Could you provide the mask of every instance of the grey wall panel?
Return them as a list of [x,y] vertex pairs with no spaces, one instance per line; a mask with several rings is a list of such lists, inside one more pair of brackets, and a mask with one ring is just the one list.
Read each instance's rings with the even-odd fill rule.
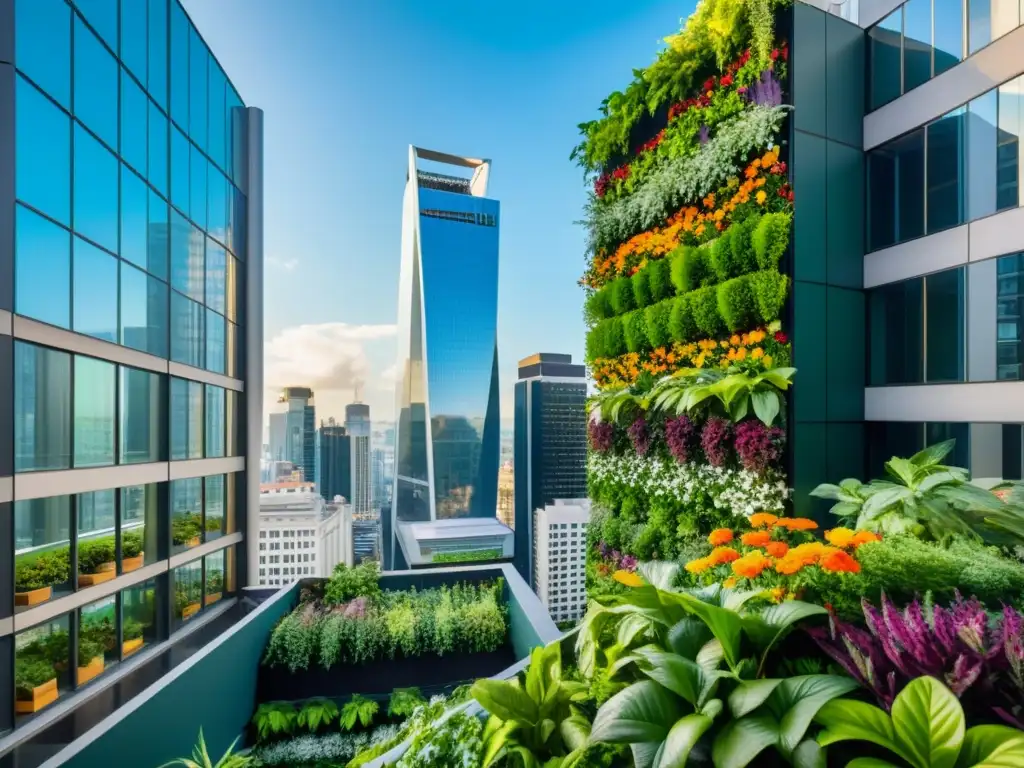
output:
[[0,0],[0,64],[14,64],[14,0]]
[[8,335],[0,335],[0,477],[13,475],[14,462],[13,457],[14,442],[13,421],[13,380],[14,376],[13,367],[13,338]]
[[[13,310],[14,258],[14,203],[15,187],[14,164],[15,153],[14,146],[14,89],[15,75],[13,65],[0,63],[0,310]],[[0,0],[0,60],[2,60],[4,31],[4,3],[10,0]]]
[[992,381],[996,379],[997,357],[996,333],[997,327],[997,260],[991,259],[986,261],[970,264],[968,268],[967,293],[967,326],[968,332],[967,355],[967,372],[969,381]]

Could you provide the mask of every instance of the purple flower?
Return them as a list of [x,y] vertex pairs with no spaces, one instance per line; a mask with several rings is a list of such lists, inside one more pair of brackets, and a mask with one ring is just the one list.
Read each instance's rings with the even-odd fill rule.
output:
[[614,437],[614,426],[610,423],[606,422],[590,421],[588,427],[588,431],[590,444],[593,449],[599,452],[604,453],[610,450],[612,446]]
[[777,427],[767,427],[760,421],[755,419],[742,422],[735,428],[735,448],[745,469],[757,472],[761,472],[773,465],[781,458],[784,441],[784,431]]
[[646,455],[651,445],[651,434],[644,416],[640,416],[631,424],[627,431],[636,452],[640,456]]
[[602,540],[598,545],[598,550],[601,557],[606,560],[609,555],[610,551],[609,546]]
[[701,146],[705,145],[709,142],[710,134],[709,128],[706,124],[702,124],[699,130],[698,135],[699,142]]
[[680,463],[686,463],[689,458],[697,428],[688,416],[684,415],[677,418],[665,420],[665,436],[669,450],[674,458]]
[[775,107],[782,105],[782,93],[780,83],[775,77],[771,69],[763,71],[759,80],[747,91],[747,95],[751,102],[759,106]]
[[719,467],[725,464],[728,454],[728,446],[730,434],[730,425],[726,420],[719,417],[711,417],[704,425],[701,436],[701,446],[709,463],[713,466]]
[[620,567],[625,570],[630,571],[634,571],[637,565],[637,561],[636,558],[630,555],[625,555],[622,559],[620,563]]

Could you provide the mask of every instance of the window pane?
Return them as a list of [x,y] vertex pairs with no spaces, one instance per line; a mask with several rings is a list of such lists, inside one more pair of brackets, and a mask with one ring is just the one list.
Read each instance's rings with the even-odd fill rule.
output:
[[165,284],[125,263],[121,263],[121,317],[120,344],[161,357],[167,357],[168,290]]
[[875,109],[901,95],[901,54],[902,8],[898,8],[869,31],[870,108]]
[[120,251],[121,257],[144,269],[147,269],[148,209],[149,190],[144,181],[134,174],[127,166],[121,165],[121,207],[120,211],[121,229]]
[[895,192],[897,207],[896,230],[896,242],[902,242],[924,234],[924,130],[920,129],[889,144],[889,149],[894,159],[896,187]]
[[204,428],[203,401],[204,393],[202,384],[194,381],[188,381],[188,459],[203,458],[203,438]]
[[[1002,257],[997,260],[997,312],[995,338],[997,361],[997,380],[1018,380],[1024,377],[1022,370],[1024,359],[1024,334],[1022,334],[1022,308],[1024,304],[1024,282],[1020,278],[1022,267],[1020,253]],[[986,338],[992,338],[992,328],[986,333]]]
[[1000,210],[1017,207],[1022,170],[1020,160],[1020,138],[1022,129],[1021,112],[1023,107],[1021,89],[1024,84],[1024,78],[1019,78],[998,88],[998,127],[996,208]]
[[95,492],[79,494],[76,500],[76,511],[78,535],[78,565],[77,582],[79,590],[109,581],[117,576],[116,559],[115,526],[115,490],[104,490]]
[[174,608],[172,616],[172,629],[178,629],[202,609],[202,560],[197,560],[171,570],[174,599]]
[[17,0],[14,5],[15,15],[15,43],[17,68],[29,77],[53,98],[70,110],[71,104],[71,28],[70,9],[63,0]]
[[872,289],[869,293],[869,379],[872,386],[921,383],[923,379],[923,280],[914,279]]
[[70,467],[71,451],[71,360],[69,354],[16,341],[14,352],[15,376],[15,471],[62,469]]
[[148,56],[149,68],[147,81],[149,93],[158,104],[166,109],[167,105],[167,19],[168,9],[167,0],[148,0]]
[[122,61],[141,83],[145,84],[147,80],[147,12],[146,3],[139,0],[120,0],[121,18],[121,31],[120,38],[121,42],[120,55]]
[[195,146],[190,147],[191,159],[190,178],[191,184],[189,215],[198,226],[205,229],[207,225],[207,170],[208,162]]
[[963,209],[964,186],[963,182],[964,112],[961,108],[941,118],[927,127],[928,233],[959,225],[964,222]]
[[210,541],[220,537],[224,534],[225,504],[225,483],[223,475],[205,477],[205,525],[206,541]]
[[925,425],[925,446],[931,446],[952,439],[955,443],[952,451],[943,462],[948,465],[969,468],[971,463],[970,458],[970,424],[966,422],[930,422]]
[[187,139],[175,126],[171,128],[171,200],[175,207],[187,215],[189,214],[189,197],[190,193],[189,182],[190,146]]
[[70,566],[70,546],[71,496],[60,496],[14,502],[15,536],[15,602],[17,611],[31,607],[71,591]]
[[244,162],[243,153],[235,145],[236,136],[241,136],[242,124],[242,111],[244,105],[241,99],[230,83],[228,83],[226,97],[226,114],[227,128],[226,133],[228,142],[227,151],[229,178],[238,184],[243,176],[241,167]]
[[210,385],[206,385],[205,435],[206,443],[206,450],[205,455],[209,458],[225,456],[225,392],[223,388]]
[[172,460],[184,459],[188,458],[188,428],[189,424],[188,413],[188,382],[183,379],[172,377],[170,381],[170,398],[169,407],[170,429],[170,456]]
[[205,360],[203,352],[203,308],[198,304],[186,298],[175,291],[171,291],[171,357],[173,361],[199,368],[203,367]]
[[226,310],[227,257],[225,250],[212,239],[208,239],[206,253],[206,269],[205,300],[208,307],[215,310],[219,313],[224,314]]
[[239,455],[239,442],[237,412],[238,400],[235,391],[227,390],[225,394],[225,434],[226,438],[225,449],[225,455],[234,457]]
[[70,688],[70,678],[68,670],[70,655],[69,614],[59,617],[19,633],[15,638],[16,713],[21,717],[29,717],[56,702]]
[[77,237],[74,239],[73,330],[113,343],[117,343],[118,335],[117,300],[118,296],[118,262],[116,258]]
[[157,581],[151,579],[138,585],[127,588],[122,591],[121,603],[123,635],[121,652],[122,658],[126,658],[146,646],[158,641],[156,622]]
[[237,358],[237,338],[238,330],[235,324],[228,322],[226,324],[227,331],[226,346],[226,357],[225,374],[229,376],[235,377],[239,376]]
[[172,552],[176,553],[198,545],[202,537],[202,478],[192,478],[183,480],[170,481],[172,544]]
[[192,225],[176,211],[172,213],[171,238],[171,286],[197,301],[202,301],[204,297],[204,248],[205,238],[200,230]]
[[[205,605],[210,605],[220,600],[225,592],[225,553],[224,550],[210,554],[204,558],[206,574]],[[222,482],[224,478],[216,478]]]
[[76,356],[74,375],[74,467],[81,467],[110,465],[114,463],[115,383],[115,365],[88,357]]
[[221,242],[225,244],[227,234],[228,182],[221,172],[214,167],[210,166],[208,180],[208,215],[207,232]]
[[170,73],[171,103],[170,114],[175,123],[187,132],[189,124],[188,114],[189,104],[189,24],[185,14],[179,3],[171,1],[170,6],[171,45],[170,50]]
[[21,206],[16,206],[15,271],[15,307],[16,313],[64,328],[70,327],[71,285],[71,236],[67,231]]
[[165,438],[163,427],[163,376],[153,373],[123,366],[120,370],[120,442],[120,463],[138,463],[163,461]]
[[[238,478],[237,474],[228,474],[225,479],[225,496],[226,500],[225,505],[225,522],[224,531],[226,535],[237,531],[237,517],[236,513],[237,507],[236,499],[237,495],[236,491],[238,482]],[[233,572],[233,568],[229,568],[228,574],[229,580],[229,591],[234,591],[234,587],[232,582]],[[229,559],[229,565],[233,564]]]
[[151,100],[148,104],[149,117],[148,126],[148,178],[151,184],[164,196],[168,196],[168,123],[166,118],[156,105]]
[[118,186],[119,166],[117,158],[76,123],[75,127],[74,226],[75,231],[116,254],[118,247]]
[[228,192],[231,197],[229,209],[228,240],[226,244],[233,253],[243,261],[245,260],[245,229],[246,225],[245,214],[245,196],[236,188],[231,187]]
[[223,317],[211,310],[206,310],[206,370],[218,373],[225,373],[225,321]]
[[904,71],[904,93],[931,79],[932,39],[932,21],[931,0],[909,0],[904,5],[904,49],[903,53]]
[[927,325],[927,366],[926,381],[933,382],[964,381],[965,372],[965,273],[963,267],[931,275],[925,277]]
[[148,135],[147,114],[149,107],[149,102],[143,91],[128,73],[122,69],[121,74],[122,83],[121,100],[121,157],[141,174],[145,175],[147,171]]
[[154,484],[125,487],[121,489],[121,507],[122,573],[129,573],[158,560],[159,511],[158,500],[158,486]]
[[972,220],[994,213],[996,209],[996,185],[992,182],[996,175],[997,131],[997,90],[992,90],[969,102],[968,137],[968,216]]
[[209,54],[202,40],[194,28],[190,28],[190,56],[189,71],[190,83],[189,132],[192,139],[200,148],[205,149],[207,144],[208,70]]
[[75,30],[74,45],[74,114],[111,148],[118,148],[118,128],[117,124],[118,106],[118,67],[115,59],[77,16],[74,25]]
[[168,279],[168,268],[170,241],[169,213],[170,208],[167,202],[150,189],[149,195],[148,218],[149,222],[147,236],[147,268],[150,273],[165,281]]
[[934,73],[937,75],[949,69],[962,59],[963,41],[963,0],[933,0],[934,26]]
[[208,109],[209,131],[207,146],[208,154],[214,163],[222,169],[226,169],[226,103],[225,99],[226,91],[226,77],[217,62],[211,56],[209,64],[209,76]]
[[16,115],[15,142],[17,147],[16,162],[16,197],[70,227],[71,221],[71,119],[29,83],[19,77],[16,86]]
[[117,8],[118,4],[117,0],[75,0],[75,5],[83,16],[113,51],[117,52],[117,27],[118,23]]

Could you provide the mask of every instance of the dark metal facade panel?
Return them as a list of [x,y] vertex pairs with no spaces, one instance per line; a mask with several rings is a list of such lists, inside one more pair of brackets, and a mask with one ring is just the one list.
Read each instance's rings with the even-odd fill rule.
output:
[[12,64],[3,63],[3,41],[6,33],[4,29],[5,17],[5,4],[10,0],[0,0],[0,310],[13,311],[14,268],[14,239],[15,151],[14,142],[15,136],[14,101],[15,71]]

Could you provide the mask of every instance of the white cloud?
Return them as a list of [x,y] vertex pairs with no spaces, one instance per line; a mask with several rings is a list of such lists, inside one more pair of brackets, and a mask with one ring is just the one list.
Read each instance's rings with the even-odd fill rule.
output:
[[381,372],[380,377],[382,388],[393,389],[397,383],[398,375],[398,367],[397,363],[393,363]]
[[290,386],[307,386],[315,390],[349,390],[367,383],[370,368],[365,347],[367,343],[395,336],[396,326],[392,324],[368,325],[355,325],[343,323],[323,323],[286,328],[265,343],[265,384],[270,390]]
[[277,268],[287,272],[293,272],[297,267],[299,263],[297,258],[282,259],[272,256],[266,258],[266,262],[269,266]]

